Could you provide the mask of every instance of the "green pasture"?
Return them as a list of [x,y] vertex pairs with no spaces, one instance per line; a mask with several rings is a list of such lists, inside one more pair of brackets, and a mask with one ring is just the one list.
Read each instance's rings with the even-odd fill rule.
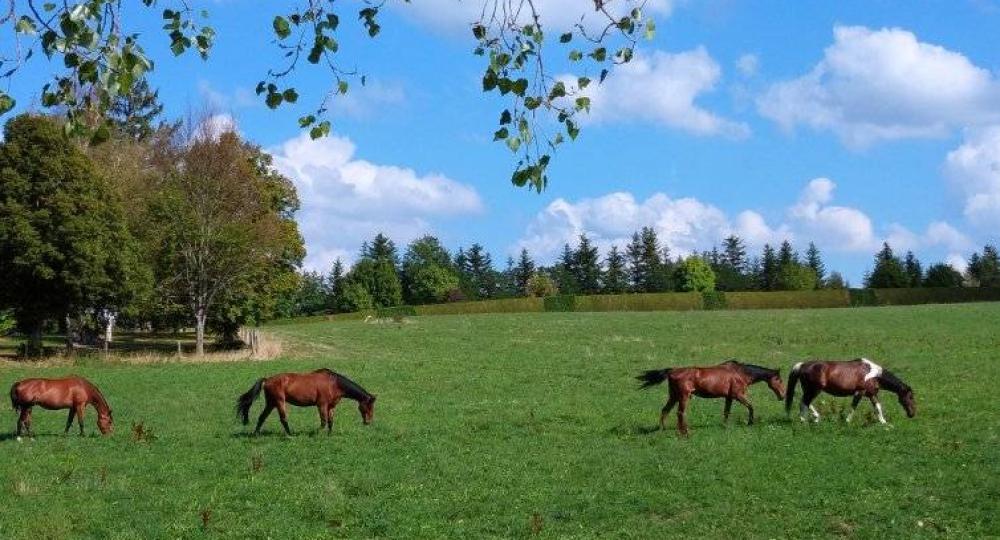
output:
[[[474,538],[478,537],[617,538],[864,538],[979,537],[1000,535],[1000,422],[996,413],[1000,380],[1000,303],[856,309],[618,313],[531,313],[407,318],[404,322],[319,321],[287,324],[267,329],[285,343],[282,359],[256,362],[124,364],[83,356],[71,366],[0,362],[0,384],[5,389],[18,378],[78,373],[98,384],[113,405],[117,431],[110,438],[95,437],[94,413],[88,410],[87,437],[62,435],[66,412],[35,410],[35,439],[18,441],[10,436],[16,417],[5,402],[0,411],[0,538]],[[915,387],[919,415],[909,421],[890,393],[882,396],[892,428],[873,424],[868,403],[850,426],[837,419],[850,400],[821,397],[822,423],[810,426],[786,419],[781,405],[762,384],[751,391],[760,423],[748,428],[745,411],[736,404],[730,426],[721,424],[722,401],[695,399],[690,406],[691,438],[654,430],[666,388],[639,392],[632,377],[643,368],[715,363],[730,357],[787,370],[793,362],[813,357],[848,358],[863,355],[875,359]],[[319,433],[316,409],[294,409],[289,420],[295,436],[281,436],[276,416],[267,421],[265,436],[250,438],[233,413],[234,399],[262,375],[322,367],[343,372],[378,396],[374,425],[363,427],[353,402],[343,402],[335,414],[334,434]]]

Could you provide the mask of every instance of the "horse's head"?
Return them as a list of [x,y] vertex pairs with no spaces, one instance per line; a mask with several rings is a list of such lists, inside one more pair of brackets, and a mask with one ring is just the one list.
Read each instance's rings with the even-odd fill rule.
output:
[[780,375],[780,370],[775,370],[773,374],[767,378],[767,385],[774,393],[779,400],[783,400],[785,397],[786,390]]
[[374,411],[374,404],[377,396],[372,395],[367,398],[360,400],[358,407],[361,414],[364,426],[372,423]]
[[98,413],[97,424],[99,429],[103,435],[107,435],[113,432],[113,415],[111,409],[106,410],[108,411]]
[[898,393],[898,400],[909,418],[913,418],[916,414],[916,406],[913,392],[911,388],[907,387]]

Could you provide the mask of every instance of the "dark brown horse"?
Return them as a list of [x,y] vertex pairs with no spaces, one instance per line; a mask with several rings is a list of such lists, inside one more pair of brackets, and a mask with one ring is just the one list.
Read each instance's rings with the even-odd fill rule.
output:
[[883,388],[897,394],[899,402],[905,410],[908,417],[915,417],[916,411],[913,390],[895,375],[868,359],[862,358],[850,361],[815,361],[801,362],[794,365],[789,375],[789,383],[786,401],[786,412],[790,414],[796,385],[801,381],[803,392],[800,404],[800,419],[805,421],[807,412],[811,413],[814,422],[818,422],[820,418],[818,411],[811,404],[821,391],[836,396],[853,396],[852,409],[845,420],[849,422],[862,398],[867,397],[871,402],[881,423],[887,424],[882,407],[877,397],[879,390]]
[[641,389],[646,389],[668,380],[669,398],[661,411],[660,420],[660,428],[665,429],[666,418],[673,407],[677,404],[678,430],[683,435],[687,435],[688,429],[686,418],[687,403],[692,395],[707,398],[725,398],[724,421],[728,421],[733,399],[747,407],[749,415],[748,424],[752,424],[754,417],[753,407],[747,397],[747,388],[756,382],[765,381],[779,399],[783,399],[785,390],[778,370],[730,360],[715,366],[670,368],[646,371],[635,378],[642,381]]
[[93,405],[97,412],[97,425],[102,434],[108,435],[113,429],[112,411],[98,388],[90,382],[82,377],[71,376],[59,379],[48,379],[34,378],[21,380],[12,385],[10,392],[12,406],[19,414],[16,430],[16,436],[20,436],[22,432],[31,435],[32,407],[36,405],[48,410],[69,409],[65,432],[68,433],[75,417],[78,421],[80,434],[84,433],[83,421],[86,405]]
[[343,397],[357,401],[364,425],[372,423],[375,397],[359,385],[344,376],[324,368],[308,373],[284,373],[260,379],[245,393],[237,399],[236,411],[245,426],[249,423],[249,411],[252,404],[263,389],[265,396],[265,407],[258,419],[254,434],[259,434],[262,425],[272,410],[277,409],[282,426],[287,434],[291,435],[287,420],[287,403],[298,406],[317,406],[321,422],[320,429],[326,428],[329,433],[332,429],[332,420],[333,410]]

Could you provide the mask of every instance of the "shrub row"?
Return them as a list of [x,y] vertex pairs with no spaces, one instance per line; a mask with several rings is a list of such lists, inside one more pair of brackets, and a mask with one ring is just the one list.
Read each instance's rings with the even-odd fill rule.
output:
[[584,312],[589,311],[673,311],[694,310],[703,309],[703,300],[701,294],[692,292],[693,293],[653,293],[606,295],[592,295],[576,297],[574,311]]
[[870,290],[871,294],[865,297],[866,302],[874,300],[874,304],[860,304],[864,305],[876,305],[880,306],[954,303],[1000,301],[1000,288],[913,288],[911,289],[878,289]]
[[847,307],[851,304],[848,291],[844,289],[825,289],[823,290],[799,291],[738,292],[725,292],[725,308],[730,309],[777,309],[800,308],[830,308]]

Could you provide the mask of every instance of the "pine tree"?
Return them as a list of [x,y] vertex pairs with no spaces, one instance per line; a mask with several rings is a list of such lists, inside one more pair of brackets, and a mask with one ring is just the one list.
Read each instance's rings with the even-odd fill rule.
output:
[[745,245],[741,238],[735,235],[731,235],[723,241],[723,253],[722,258],[723,262],[733,269],[742,274],[746,269],[747,262],[746,257],[746,250]]
[[806,265],[812,269],[815,273],[818,288],[822,288],[825,286],[826,274],[826,270],[819,251],[814,242],[810,242],[806,255]]
[[865,286],[868,288],[903,288],[908,286],[909,278],[906,273],[902,262],[894,254],[888,243],[884,243],[882,249],[876,254],[873,269],[865,278]]
[[334,263],[331,271],[327,279],[327,308],[332,311],[337,311],[339,304],[339,298],[343,295],[344,277],[344,267],[341,259],[337,258]]
[[619,294],[628,291],[628,277],[625,256],[619,251],[618,247],[613,245],[611,248],[605,261],[605,271],[602,286],[603,292],[607,294]]
[[778,265],[779,269],[798,263],[798,256],[794,249],[788,240],[784,240],[781,245],[778,252]]
[[596,294],[600,292],[601,272],[598,248],[592,245],[585,234],[581,234],[579,238],[579,242],[576,250],[573,254],[575,279],[577,286],[579,292],[583,294]]
[[497,284],[496,273],[492,266],[492,260],[490,255],[479,243],[474,243],[470,248],[466,255],[467,259],[467,271],[471,281],[470,283],[472,296],[478,299],[489,299],[495,297],[497,292]]
[[1000,257],[995,246],[991,245],[986,245],[981,256],[977,253],[973,254],[969,261],[967,270],[968,274],[972,281],[982,287],[1000,287]]
[[908,251],[905,257],[904,264],[904,268],[907,278],[907,285],[910,287],[918,287],[922,286],[923,280],[923,272],[921,264],[912,251]]
[[528,282],[533,274],[535,273],[536,265],[529,255],[527,249],[522,248],[518,261],[514,269],[514,279],[519,295],[527,295],[527,290]]
[[641,292],[661,292],[666,290],[666,278],[663,274],[664,266],[660,257],[661,250],[658,238],[654,229],[650,227],[643,227],[640,233],[642,266],[644,269],[643,281],[641,284]]
[[399,266],[398,254],[394,243],[388,237],[381,233],[378,233],[371,244],[363,243],[361,256],[375,261],[387,261],[395,267]]
[[780,269],[778,257],[773,247],[766,243],[763,250],[758,278],[759,288],[762,290],[776,290],[778,283],[778,277]]
[[626,248],[626,253],[628,273],[630,288],[633,292],[642,292],[642,285],[645,281],[646,269],[643,263],[643,250],[641,238],[638,232],[634,232],[629,243]]
[[561,294],[575,294],[579,292],[579,287],[577,281],[577,277],[576,260],[575,253],[571,248],[569,244],[565,244],[558,263],[553,270],[553,276]]

